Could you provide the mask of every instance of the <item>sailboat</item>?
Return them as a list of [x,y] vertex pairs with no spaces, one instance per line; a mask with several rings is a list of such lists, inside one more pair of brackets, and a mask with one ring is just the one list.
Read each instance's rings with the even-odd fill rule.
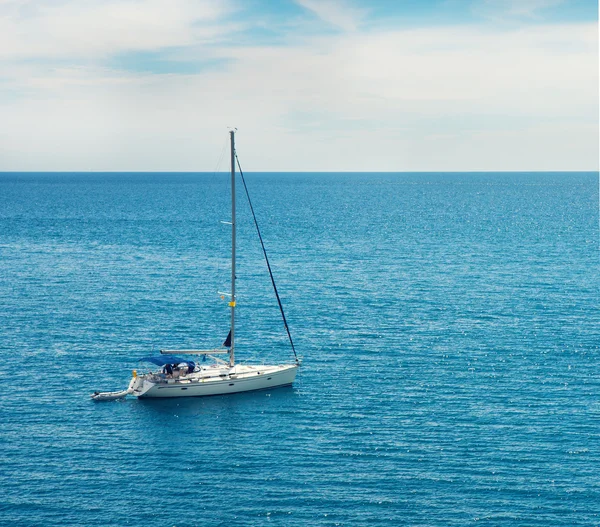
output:
[[[276,286],[241,168],[239,172],[247,195],[279,307],[295,359],[295,362],[273,365],[236,363],[235,357],[236,265],[236,169],[235,130],[230,130],[232,211],[231,226],[232,231],[231,272],[231,288],[229,305],[230,311],[230,331],[220,348],[205,350],[161,350],[160,355],[145,357],[141,360],[160,366],[158,370],[140,374],[134,369],[128,388],[120,392],[96,392],[90,396],[97,401],[105,401],[123,398],[129,395],[142,398],[192,397],[229,394],[288,386],[294,382],[300,363],[298,358]],[[191,360],[190,356],[202,357],[200,361]],[[228,355],[228,359],[222,359],[216,355]]]

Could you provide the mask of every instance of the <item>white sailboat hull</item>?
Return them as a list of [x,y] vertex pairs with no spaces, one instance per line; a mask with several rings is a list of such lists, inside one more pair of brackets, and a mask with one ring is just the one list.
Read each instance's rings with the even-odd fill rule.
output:
[[133,395],[139,398],[154,398],[195,397],[231,394],[279,387],[293,384],[299,366],[295,365],[261,366],[255,366],[237,365],[233,367],[207,368],[200,371],[178,379],[164,379],[155,374],[148,374],[133,378],[130,384]]

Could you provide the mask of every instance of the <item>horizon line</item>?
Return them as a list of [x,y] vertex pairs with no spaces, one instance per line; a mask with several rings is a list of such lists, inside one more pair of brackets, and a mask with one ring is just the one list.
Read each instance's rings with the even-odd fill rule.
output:
[[[530,174],[537,173],[541,174],[564,173],[600,173],[600,168],[585,170],[520,170],[518,169],[510,170],[399,170],[395,171],[391,170],[356,171],[340,170],[307,170],[246,170],[245,173],[269,173],[274,174],[278,173],[287,174],[428,174],[437,173],[446,174],[469,173],[475,174],[488,173],[526,173]],[[0,170],[0,175],[3,174],[230,174],[229,170],[212,171],[200,170],[84,170]]]

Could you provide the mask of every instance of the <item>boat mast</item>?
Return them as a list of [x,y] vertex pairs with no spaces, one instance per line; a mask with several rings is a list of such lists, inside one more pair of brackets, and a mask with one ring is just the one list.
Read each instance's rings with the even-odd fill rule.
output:
[[236,209],[235,204],[235,142],[234,136],[236,130],[230,130],[230,144],[231,166],[231,184],[232,206],[232,217],[231,221],[232,225],[232,264],[231,268],[232,272],[231,279],[231,300],[229,304],[231,311],[231,326],[230,330],[231,336],[229,353],[230,357],[230,367],[233,367],[235,363],[234,346],[235,320],[235,309],[236,301],[235,292],[236,270],[236,218],[235,213]]

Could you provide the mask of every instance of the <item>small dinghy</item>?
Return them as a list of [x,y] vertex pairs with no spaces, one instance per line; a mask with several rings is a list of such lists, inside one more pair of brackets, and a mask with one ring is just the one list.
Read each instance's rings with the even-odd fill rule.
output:
[[91,394],[91,398],[95,401],[110,401],[125,398],[132,391],[128,389],[127,390],[112,392],[95,392]]

